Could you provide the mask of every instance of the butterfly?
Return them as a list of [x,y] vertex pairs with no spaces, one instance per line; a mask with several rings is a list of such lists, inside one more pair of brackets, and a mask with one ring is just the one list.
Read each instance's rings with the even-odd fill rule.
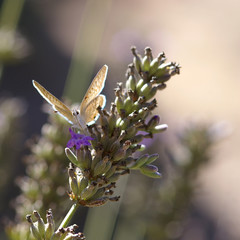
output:
[[99,116],[97,108],[99,106],[104,108],[106,103],[106,97],[100,93],[104,87],[106,78],[107,77],[108,67],[107,65],[104,65],[99,71],[93,80],[86,93],[80,105],[79,109],[72,110],[57,98],[48,91],[40,84],[34,80],[32,81],[33,85],[44,99],[51,104],[55,112],[56,112],[67,120],[71,124],[75,127],[77,127],[84,132],[86,125],[90,125],[96,122]]

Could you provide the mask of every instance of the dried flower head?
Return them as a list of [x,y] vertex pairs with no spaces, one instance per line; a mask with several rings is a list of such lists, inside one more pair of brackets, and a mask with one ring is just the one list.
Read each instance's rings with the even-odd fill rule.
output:
[[[145,154],[137,158],[132,155],[137,151],[141,151],[144,147],[141,143],[144,138],[152,138],[155,133],[159,133],[167,129],[167,124],[159,124],[161,118],[156,115],[147,120],[150,116],[152,110],[156,108],[157,104],[156,99],[153,99],[158,90],[163,90],[166,86],[166,81],[174,75],[179,73],[179,65],[175,63],[165,63],[166,58],[164,53],[159,54],[157,58],[153,59],[151,50],[148,46],[143,57],[136,53],[136,48],[133,46],[132,51],[134,56],[133,63],[129,65],[126,75],[127,79],[125,86],[120,82],[115,89],[115,100],[109,111],[98,106],[97,110],[100,115],[99,124],[95,123],[91,125],[87,125],[87,133],[92,139],[88,138],[92,145],[84,144],[78,148],[76,144],[69,144],[77,147],[72,150],[66,148],[65,152],[71,162],[68,173],[69,177],[70,189],[69,197],[73,200],[84,206],[98,206],[104,204],[108,200],[117,201],[119,197],[111,197],[116,182],[120,176],[127,174],[132,170],[138,170],[145,175],[150,177],[157,178],[161,177],[157,167],[152,164],[158,157],[158,154]],[[77,133],[75,136],[84,136]]]
[[35,223],[32,219],[32,215],[27,215],[26,218],[30,225],[30,229],[35,239],[40,240],[60,240],[58,239],[66,240],[70,240],[68,239],[75,240],[85,240],[85,237],[82,232],[76,233],[75,232],[78,227],[76,224],[70,226],[66,228],[60,228],[56,230],[55,229],[55,223],[53,217],[53,215],[51,209],[49,209],[46,214],[46,217],[47,221],[45,224],[39,213],[35,210],[33,211],[33,215],[36,220]]
[[[103,109],[105,105],[105,96],[100,94],[105,82],[108,67],[104,65],[92,82],[80,106],[80,110],[71,110],[63,103],[55,97],[36,81],[33,81],[33,85],[38,91],[52,106],[58,113],[69,121],[73,125],[69,130],[72,138],[68,141],[65,152],[70,162],[68,170],[68,175],[70,190],[68,194],[70,198],[74,203],[56,232],[51,209],[47,213],[47,223],[45,223],[37,211],[33,212],[36,222],[32,220],[31,215],[26,216],[33,235],[37,240],[74,239],[82,240],[86,237],[81,233],[75,233],[76,225],[65,228],[74,212],[79,205],[90,207],[100,206],[104,204],[108,201],[118,201],[120,196],[113,196],[116,183],[120,176],[129,174],[131,170],[138,170],[144,175],[155,178],[160,178],[161,176],[156,166],[152,164],[158,157],[158,154],[144,154],[138,157],[134,157],[134,152],[143,150],[146,147],[141,143],[144,138],[152,138],[154,134],[159,133],[167,129],[167,124],[160,124],[160,117],[157,115],[150,117],[151,113],[157,106],[157,100],[153,99],[158,90],[162,90],[166,88],[166,81],[179,72],[179,66],[175,63],[165,63],[166,58],[164,53],[160,53],[157,58],[153,59],[152,52],[149,47],[145,48],[145,53],[143,57],[136,53],[136,47],[132,47],[132,52],[134,56],[133,63],[129,65],[126,75],[127,79],[125,86],[120,82],[115,89],[115,100],[111,105],[110,110]],[[95,122],[99,116],[99,123]]]

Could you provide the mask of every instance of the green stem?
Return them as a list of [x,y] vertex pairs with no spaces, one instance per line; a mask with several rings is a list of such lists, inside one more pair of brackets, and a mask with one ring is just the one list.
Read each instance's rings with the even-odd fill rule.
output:
[[[101,44],[102,39],[111,7],[112,0],[106,0],[100,1],[92,0],[88,0],[85,5],[85,9],[81,15],[82,15],[81,23],[73,54],[72,60],[68,75],[64,92],[64,96],[69,98],[72,102],[79,102],[84,95],[88,87],[96,61]],[[89,41],[89,39],[93,39],[93,41]]]
[[1,79],[3,71],[3,66],[0,62],[0,82],[1,80]]
[[67,227],[68,224],[72,218],[79,206],[80,205],[76,203],[72,205],[72,206],[63,220],[58,229]]
[[20,16],[22,12],[23,7],[25,0],[5,0],[2,4],[1,8],[0,17],[0,27],[5,27],[12,30],[15,30],[17,26]]

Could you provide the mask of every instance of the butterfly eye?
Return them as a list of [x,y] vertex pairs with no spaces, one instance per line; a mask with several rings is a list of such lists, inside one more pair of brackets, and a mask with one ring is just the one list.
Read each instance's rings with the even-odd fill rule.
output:
[[72,114],[74,115],[72,116],[76,116],[80,114],[81,113],[77,110],[73,110]]

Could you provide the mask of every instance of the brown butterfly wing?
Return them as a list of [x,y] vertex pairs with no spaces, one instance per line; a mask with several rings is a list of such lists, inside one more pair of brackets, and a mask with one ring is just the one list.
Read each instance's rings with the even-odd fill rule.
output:
[[98,96],[101,92],[104,86],[108,70],[108,66],[106,65],[104,65],[99,71],[93,80],[84,97],[80,107],[80,113],[83,114],[86,110],[87,107],[94,98]]
[[97,110],[98,106],[102,107],[102,109],[105,105],[106,101],[106,97],[103,95],[99,95],[93,99],[86,107],[84,113],[81,115],[86,123],[90,123],[96,121],[98,119],[99,115],[98,111]]
[[59,114],[65,118],[70,122],[73,123],[74,121],[73,114],[72,116],[72,111],[63,103],[57,98],[48,91],[40,84],[36,81],[33,80],[33,85],[44,99],[49,103],[52,105],[53,109],[59,113]]

